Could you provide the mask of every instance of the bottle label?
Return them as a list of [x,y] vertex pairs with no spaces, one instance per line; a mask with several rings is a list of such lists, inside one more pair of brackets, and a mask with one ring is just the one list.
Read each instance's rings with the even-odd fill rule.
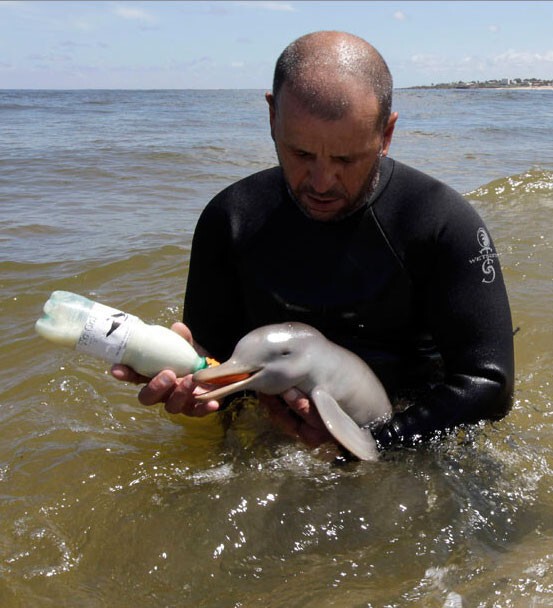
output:
[[76,350],[83,353],[98,357],[112,363],[119,363],[123,357],[131,331],[138,318],[136,317],[99,303],[94,303],[76,345]]

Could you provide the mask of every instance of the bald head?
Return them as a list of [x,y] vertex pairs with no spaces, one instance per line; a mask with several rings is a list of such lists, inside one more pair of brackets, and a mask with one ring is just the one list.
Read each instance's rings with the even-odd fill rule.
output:
[[374,95],[379,105],[379,126],[384,128],[390,115],[392,98],[392,77],[384,60],[375,48],[359,37],[344,32],[322,31],[305,35],[290,44],[282,53],[276,63],[273,84],[273,97],[275,106],[278,106],[278,97],[284,86],[315,116],[328,120],[338,120],[346,114],[350,105],[352,88],[361,88],[369,95]]

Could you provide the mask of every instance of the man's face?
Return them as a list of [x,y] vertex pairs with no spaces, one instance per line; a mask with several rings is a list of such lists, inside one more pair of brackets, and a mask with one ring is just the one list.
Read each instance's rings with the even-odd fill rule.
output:
[[387,154],[390,145],[397,114],[392,115],[384,131],[378,125],[378,106],[376,98],[360,90],[350,92],[351,102],[343,117],[336,120],[326,120],[312,115],[292,93],[288,91],[285,84],[279,95],[278,108],[274,107],[272,95],[266,95],[270,108],[271,131],[275,142],[278,157],[290,191],[303,211],[313,219],[321,221],[335,221],[346,216],[364,204],[376,186],[378,180],[380,157]]

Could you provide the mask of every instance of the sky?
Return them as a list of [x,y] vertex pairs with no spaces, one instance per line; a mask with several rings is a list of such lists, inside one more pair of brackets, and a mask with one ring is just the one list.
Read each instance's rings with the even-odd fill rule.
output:
[[287,44],[303,34],[318,30],[342,30],[364,37],[379,50],[389,65],[397,88],[437,83],[508,78],[532,78],[553,79],[553,1],[346,1],[243,0],[62,1],[0,0],[0,89],[270,89],[274,62]]

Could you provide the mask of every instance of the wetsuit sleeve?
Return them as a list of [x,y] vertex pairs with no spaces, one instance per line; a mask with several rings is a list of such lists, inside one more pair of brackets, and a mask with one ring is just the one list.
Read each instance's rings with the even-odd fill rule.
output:
[[195,341],[208,351],[211,356],[221,361],[226,360],[230,355],[234,346],[244,331],[242,299],[230,235],[231,226],[224,211],[217,204],[212,202],[203,210],[196,227],[193,239],[183,312],[183,320],[190,328]]
[[424,262],[425,269],[424,278],[419,277],[419,288],[423,294],[423,305],[434,340],[443,358],[445,375],[442,382],[431,387],[422,398],[404,411],[397,414],[374,435],[382,448],[396,444],[412,444],[428,438],[438,431],[443,431],[464,423],[473,423],[483,419],[498,419],[504,416],[511,407],[514,377],[513,332],[510,310],[505,286],[496,250],[480,217],[468,202],[461,198],[445,221],[439,222],[425,256],[418,260],[419,266]]

